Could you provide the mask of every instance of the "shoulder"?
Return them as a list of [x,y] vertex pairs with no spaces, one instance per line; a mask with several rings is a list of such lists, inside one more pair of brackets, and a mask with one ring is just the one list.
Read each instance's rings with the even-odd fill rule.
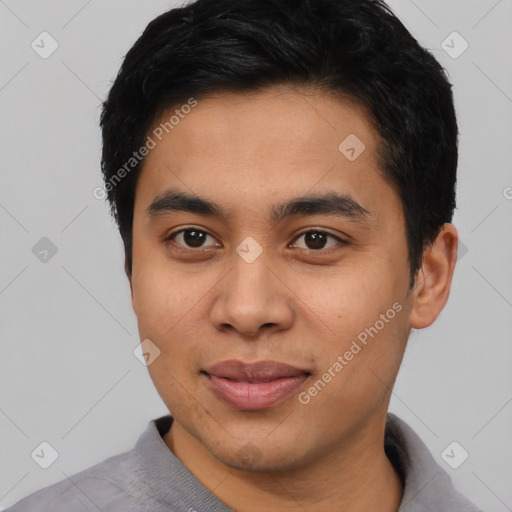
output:
[[404,481],[404,496],[398,512],[429,512],[433,510],[455,512],[481,512],[478,508],[456,490],[448,473],[436,462],[419,436],[402,420],[389,412],[387,419],[386,428],[386,453]]
[[22,499],[5,512],[85,512],[103,510],[131,510],[138,500],[136,497],[142,485],[140,470],[134,450],[114,456],[81,472],[75,474],[45,488],[39,490]]

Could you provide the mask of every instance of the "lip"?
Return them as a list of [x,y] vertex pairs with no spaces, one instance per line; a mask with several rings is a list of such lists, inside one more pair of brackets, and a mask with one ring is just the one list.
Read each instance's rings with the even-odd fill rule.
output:
[[236,360],[230,360],[221,362],[207,368],[202,372],[208,380],[211,389],[220,400],[232,407],[244,410],[256,410],[270,408],[280,403],[296,392],[311,375],[310,371],[275,361],[260,361],[253,363],[246,363]]

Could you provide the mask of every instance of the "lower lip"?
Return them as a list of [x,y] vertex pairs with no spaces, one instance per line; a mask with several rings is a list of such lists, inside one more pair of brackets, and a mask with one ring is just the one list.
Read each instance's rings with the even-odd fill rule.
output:
[[234,408],[246,410],[256,410],[269,408],[276,405],[295,393],[303,384],[308,378],[309,374],[304,374],[292,377],[286,377],[267,382],[240,382],[207,374],[206,375],[215,394],[224,402]]

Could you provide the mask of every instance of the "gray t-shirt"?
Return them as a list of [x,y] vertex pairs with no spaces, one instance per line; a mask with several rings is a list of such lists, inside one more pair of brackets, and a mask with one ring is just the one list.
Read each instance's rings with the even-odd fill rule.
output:
[[[134,448],[128,452],[111,457],[67,479],[35,492],[9,508],[6,512],[227,512],[233,512],[195,478],[165,444],[162,437],[169,429],[173,420],[171,416],[167,415],[149,422],[147,429],[139,438]],[[392,414],[388,414],[385,446],[387,455],[405,482],[404,493],[399,512],[482,512],[455,490],[448,474],[435,461],[424,444],[408,425]]]

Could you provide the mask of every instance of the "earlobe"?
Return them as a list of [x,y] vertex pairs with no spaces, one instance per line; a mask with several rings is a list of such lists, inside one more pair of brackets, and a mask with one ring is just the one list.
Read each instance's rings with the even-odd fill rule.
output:
[[418,274],[414,288],[414,300],[409,319],[410,327],[420,329],[427,327],[434,322],[444,307],[448,299],[457,257],[458,234],[454,224],[446,223],[431,246],[427,247],[424,252],[422,266]]

